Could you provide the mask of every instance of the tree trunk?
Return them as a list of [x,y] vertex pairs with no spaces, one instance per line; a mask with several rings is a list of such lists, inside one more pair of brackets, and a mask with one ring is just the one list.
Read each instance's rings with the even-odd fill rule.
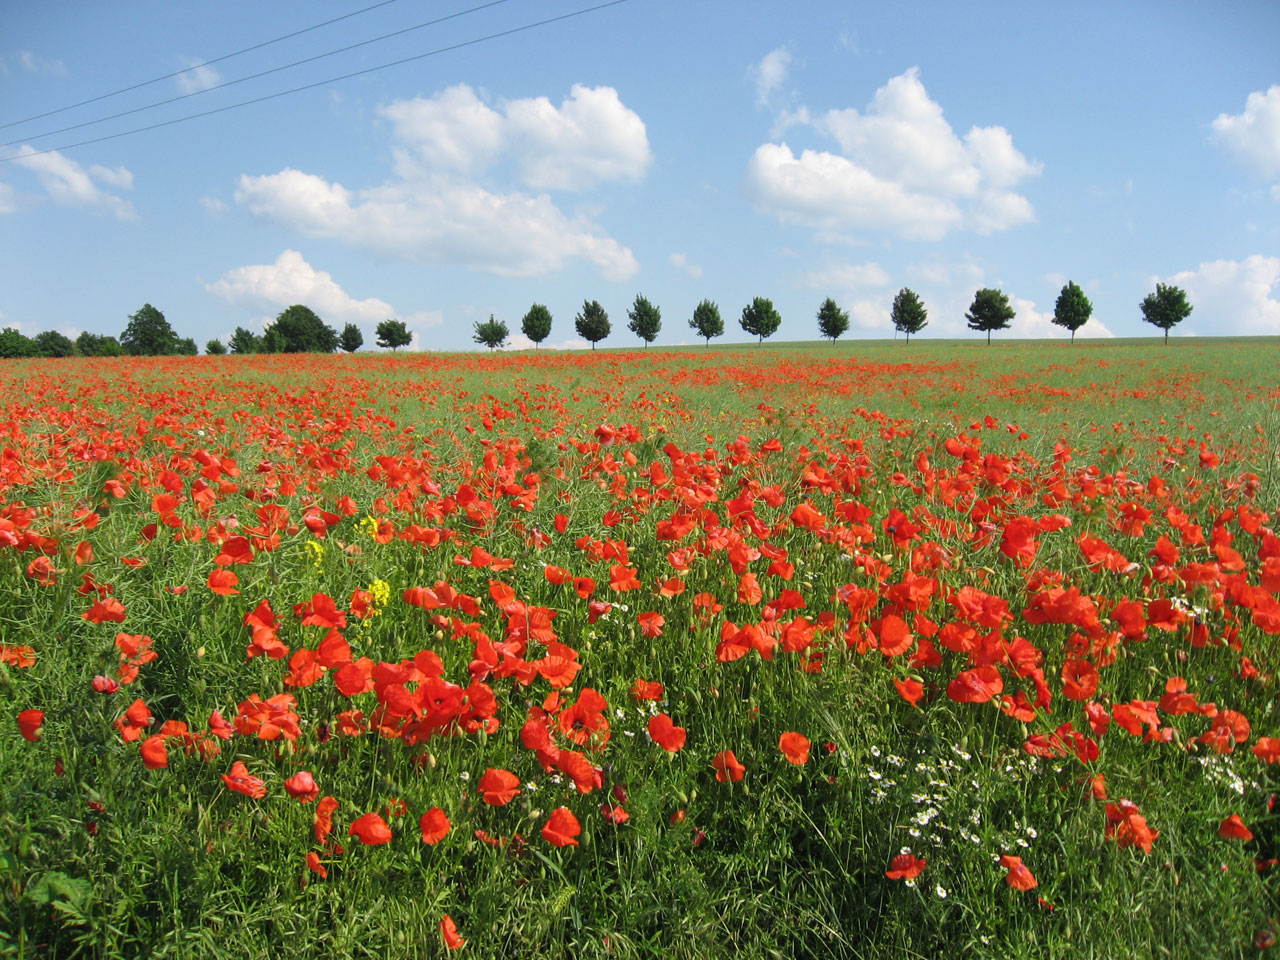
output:
[[1166,327],[1164,331],[1164,343],[1167,347],[1168,333],[1169,328]]
[[1071,331],[1071,343],[1074,344],[1074,339],[1076,331],[1074,328]]
[[989,329],[987,332],[987,343],[988,347],[990,344],[990,340],[991,332]]

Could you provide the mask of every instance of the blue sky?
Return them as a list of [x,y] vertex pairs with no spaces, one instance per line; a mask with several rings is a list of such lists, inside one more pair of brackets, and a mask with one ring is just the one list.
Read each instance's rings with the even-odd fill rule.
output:
[[[1067,279],[1083,285],[1096,310],[1079,335],[1153,336],[1137,306],[1158,280],[1184,286],[1196,310],[1173,335],[1280,334],[1280,4],[1167,2],[878,4],[636,0],[203,118],[81,146],[71,144],[259,98],[588,8],[592,0],[512,0],[223,89],[205,89],[481,5],[396,0],[314,31],[74,109],[16,123],[369,7],[374,0],[180,3],[151,1],[5,3],[0,24],[0,188],[0,325],[117,334],[144,301],[161,309],[180,336],[225,339],[237,325],[258,329],[289,304],[306,303],[336,328],[354,321],[372,347],[377,321],[396,316],[412,328],[417,349],[473,349],[472,324],[493,314],[514,331],[531,303],[546,303],[555,318],[547,345],[580,347],[573,320],[585,299],[600,300],[614,326],[603,346],[635,346],[625,313],[639,292],[662,309],[661,345],[697,341],[687,322],[700,299],[716,300],[727,323],[723,342],[748,341],[737,319],[753,296],[770,297],[784,319],[775,339],[815,339],[817,306],[829,295],[852,313],[852,337],[892,337],[888,308],[901,286],[917,290],[930,312],[924,337],[971,336],[962,316],[978,287],[1001,287],[1019,312],[1008,337],[1066,335],[1047,321]],[[188,93],[194,97],[56,134],[52,132]]]

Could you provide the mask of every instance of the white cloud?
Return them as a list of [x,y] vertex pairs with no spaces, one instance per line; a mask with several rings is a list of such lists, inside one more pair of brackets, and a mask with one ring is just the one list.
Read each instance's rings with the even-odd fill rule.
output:
[[211,216],[216,217],[220,217],[226,213],[228,208],[226,203],[220,199],[215,197],[207,196],[199,198],[199,202],[203,209]]
[[[642,179],[652,159],[644,121],[622,103],[615,88],[573,85],[570,96],[556,108],[547,97],[518,99],[500,103],[500,110],[488,106],[467,84],[459,84],[431,97],[395,102],[381,109],[383,115],[392,121],[396,138],[411,148],[414,160],[426,163],[427,172],[447,171],[475,175],[504,153],[512,156],[523,184],[536,190],[586,190],[604,181]],[[402,160],[401,176],[414,177],[416,169]]]
[[833,288],[841,290],[854,290],[862,288],[884,286],[890,282],[889,274],[877,263],[870,262],[863,264],[852,264],[848,263],[834,264],[817,270],[809,271],[801,276],[800,281],[805,286],[816,289]]
[[1026,178],[1040,173],[1043,165],[1029,160],[1014,147],[1011,135],[1002,126],[972,127],[962,141],[945,119],[941,105],[930,98],[914,67],[877,90],[865,111],[841,108],[812,118],[804,108],[785,115],[786,126],[808,126],[837,140],[841,154],[805,149],[797,159],[786,143],[761,145],[748,163],[747,189],[758,208],[782,219],[832,234],[851,229],[891,231],[909,239],[938,240],[956,228],[990,233],[1034,220],[1034,211],[1028,199],[1010,189]]
[[500,194],[440,174],[392,182],[354,195],[343,186],[288,167],[277,174],[257,177],[241,176],[235,197],[253,214],[307,236],[336,239],[402,261],[452,264],[507,276],[534,276],[561,269],[569,259],[578,258],[595,264],[606,279],[618,281],[632,277],[639,268],[632,254],[584,217],[567,218],[545,195]]
[[39,153],[24,143],[13,162],[34,172],[54,203],[62,206],[87,208],[96,212],[111,214],[121,220],[137,220],[137,213],[130,202],[99,187],[93,180],[99,179],[111,187],[132,186],[132,175],[125,167],[118,167],[113,170],[94,165],[88,173],[77,163],[57,152]]
[[181,62],[190,69],[176,75],[175,79],[181,92],[185,94],[191,94],[210,89],[222,82],[222,75],[213,67],[189,57],[184,57]]
[[40,74],[49,74],[59,76],[67,76],[67,71],[62,61],[56,58],[47,58],[29,51],[24,50],[17,53],[17,60],[20,66],[28,72]]
[[273,264],[243,266],[226,272],[217,282],[205,285],[207,290],[235,304],[256,309],[273,309],[301,303],[310,307],[327,320],[372,324],[397,315],[391,304],[376,298],[356,300],[344,291],[327,272],[315,270],[297,250],[284,250]]
[[688,261],[686,254],[677,252],[670,254],[668,258],[671,265],[677,269],[684,271],[692,278],[700,278],[703,274],[703,268]]
[[[1214,133],[1219,142],[1244,166],[1264,180],[1280,180],[1280,85],[1272,85],[1266,92],[1256,91],[1248,95],[1244,112],[1238,115],[1220,114],[1213,122]],[[1280,184],[1275,184],[1270,192],[1273,199],[1280,200]]]
[[16,202],[12,188],[8,183],[0,182],[0,215],[16,212]]
[[757,105],[767,106],[773,94],[786,78],[791,57],[786,48],[778,48],[765,55],[753,71],[756,79]]
[[[1182,325],[1192,331],[1217,335],[1280,335],[1280,257],[1255,254],[1238,261],[1223,259],[1201,263],[1195,270],[1178,273],[1164,281],[1186,289],[1193,312]],[[1178,326],[1172,332],[1182,333]]]
[[458,84],[433,97],[397,101],[381,109],[382,115],[392,120],[396,137],[412,146],[430,166],[465,172],[484,168],[502,149],[504,138],[504,117],[482,102],[467,84]]
[[545,97],[513,101],[505,105],[509,127],[518,144],[517,152],[524,184],[535,189],[582,190],[606,180],[640,180],[652,159],[644,123],[638,115],[622,104],[616,91],[610,87],[589,88],[575,84],[568,99],[557,110]]

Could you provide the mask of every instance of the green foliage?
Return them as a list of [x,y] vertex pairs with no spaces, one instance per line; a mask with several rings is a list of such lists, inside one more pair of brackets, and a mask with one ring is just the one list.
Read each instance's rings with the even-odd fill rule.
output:
[[1167,343],[1169,329],[1188,317],[1194,309],[1187,299],[1185,291],[1175,286],[1158,283],[1155,294],[1148,294],[1140,305],[1144,321],[1163,330],[1165,343]]
[[34,357],[38,355],[38,348],[34,340],[23,335],[16,328],[10,327],[0,331],[0,358],[19,358]]
[[338,344],[338,334],[306,305],[295,304],[281,312],[265,332],[264,339],[271,339],[273,333],[278,334],[283,346],[270,352],[297,353],[333,353]]
[[123,350],[115,336],[95,334],[84,330],[76,339],[75,346],[77,354],[84,357],[103,356],[115,357],[123,355]]
[[505,322],[495,320],[492,313],[487,322],[481,323],[477,322],[473,325],[474,333],[473,340],[486,346],[491,350],[502,346],[506,341],[509,335],[509,330]]
[[363,336],[361,330],[353,323],[348,322],[344,327],[339,338],[339,345],[344,352],[349,353],[353,353],[359,350],[363,344]]
[[841,309],[833,299],[828,296],[820,306],[817,317],[820,333],[825,338],[829,338],[833,343],[849,329],[849,316],[847,312]]
[[628,313],[629,320],[628,329],[639,337],[645,344],[646,348],[657,336],[661,328],[661,318],[660,309],[654,305],[639,293],[635,299],[632,307]]
[[1092,305],[1082,289],[1070,280],[1062,289],[1056,302],[1052,323],[1070,330],[1073,342],[1076,331],[1087,322],[1092,313]]
[[211,355],[224,355],[227,351],[226,347],[220,340],[215,338],[207,341],[205,347],[206,354]]
[[697,306],[689,322],[689,326],[705,339],[705,346],[709,346],[709,342],[712,337],[722,336],[724,332],[724,324],[717,304],[705,298]]
[[177,338],[175,333],[161,311],[147,303],[128,318],[129,322],[119,341],[125,354],[135,356],[155,356],[175,353]]
[[970,329],[987,333],[987,341],[989,346],[991,331],[1008,328],[1016,313],[1010,305],[1007,295],[999,290],[991,288],[983,288],[977,292],[966,316],[967,324]]
[[194,356],[198,354],[198,348],[194,338],[188,337],[184,338],[175,338],[172,354],[184,356]]
[[75,354],[75,344],[67,337],[59,332],[50,330],[37,333],[33,339],[37,347],[40,356],[49,357],[67,357]]
[[762,342],[764,338],[771,336],[778,328],[782,320],[769,298],[755,297],[749,306],[744,307],[740,320],[741,327],[747,334],[758,336],[758,342]]
[[412,342],[412,336],[404,321],[396,319],[388,319],[379,323],[376,329],[377,345],[383,348],[389,348],[395,351],[402,346],[406,346]]
[[919,297],[913,290],[903,287],[895,297],[892,305],[891,320],[896,330],[905,333],[908,344],[911,335],[917,333],[927,325],[927,311]]
[[262,338],[243,327],[237,326],[229,341],[230,352],[234,354],[250,354],[262,352]]
[[597,300],[585,301],[582,309],[575,319],[575,327],[579,335],[590,342],[594,351],[597,342],[608,337],[611,331],[611,327],[607,313]]
[[277,354],[286,352],[287,342],[283,333],[270,325],[258,341],[258,352],[266,354]]
[[535,343],[535,349],[549,335],[552,325],[552,316],[547,307],[541,304],[534,303],[522,319],[521,329],[523,334]]

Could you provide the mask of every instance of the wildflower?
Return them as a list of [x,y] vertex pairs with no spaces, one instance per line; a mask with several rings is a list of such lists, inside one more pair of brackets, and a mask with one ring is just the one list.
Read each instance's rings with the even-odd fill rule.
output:
[[363,815],[351,824],[347,835],[356,837],[365,845],[378,845],[388,843],[392,838],[392,831],[380,815],[376,813],[371,812]]
[[1005,878],[1007,884],[1015,890],[1025,891],[1038,887],[1038,882],[1034,875],[1023,863],[1021,857],[1006,855],[1000,857],[999,865],[1008,871]]
[[439,843],[447,835],[451,828],[451,823],[446,813],[438,807],[431,807],[420,819],[420,828],[423,842],[432,845]]
[[27,741],[36,742],[40,736],[39,732],[45,715],[43,711],[35,709],[29,709],[18,712],[17,719],[20,733]]
[[900,854],[894,857],[886,874],[889,879],[913,880],[923,872],[927,865],[927,861],[912,854],[909,849],[904,849]]
[[785,732],[779,737],[779,748],[787,761],[794,765],[804,765],[809,757],[810,741],[802,735],[796,732]]
[[746,768],[740,764],[732,750],[724,750],[716,755],[713,760],[712,765],[716,772],[716,781],[721,782],[731,781],[738,782],[744,778]]
[[568,808],[561,806],[554,811],[542,829],[542,835],[548,842],[558,847],[569,846],[577,846],[579,842],[575,839],[581,832],[581,827],[578,820]]

